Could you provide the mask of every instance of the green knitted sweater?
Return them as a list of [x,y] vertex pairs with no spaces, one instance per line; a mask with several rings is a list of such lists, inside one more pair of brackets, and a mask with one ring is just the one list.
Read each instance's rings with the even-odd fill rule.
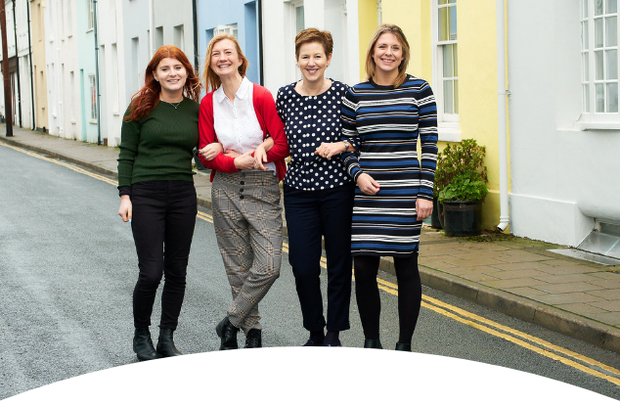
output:
[[[161,102],[145,117],[138,121],[122,121],[120,151],[118,161],[118,187],[122,195],[124,191],[128,191],[128,187],[136,182],[160,180],[172,180],[193,181],[193,172],[192,168],[193,148],[197,146],[199,134],[198,129],[198,121],[199,103],[185,97],[176,110],[172,104]],[[124,116],[130,112],[130,106]]]

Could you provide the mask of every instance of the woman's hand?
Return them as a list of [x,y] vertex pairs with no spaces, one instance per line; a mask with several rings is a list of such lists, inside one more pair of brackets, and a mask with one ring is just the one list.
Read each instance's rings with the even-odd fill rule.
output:
[[363,194],[368,195],[375,195],[379,192],[380,188],[379,183],[374,180],[371,176],[363,172],[357,179],[357,184]]
[[334,143],[323,143],[319,146],[315,152],[315,154],[327,159],[331,159],[331,157],[335,156],[340,154],[346,150],[344,143],[340,142],[336,142]]
[[199,152],[203,157],[205,160],[210,161],[214,159],[217,155],[223,152],[223,148],[222,144],[216,142],[214,143],[208,144],[208,145],[199,150]]
[[250,170],[254,169],[254,157],[252,157],[254,150],[251,150],[241,155],[238,155],[234,160],[235,167],[239,170]]
[[224,155],[230,157],[235,158],[240,156],[241,154],[233,150],[226,150],[224,153]]
[[416,206],[417,220],[420,221],[425,219],[431,215],[432,214],[433,206],[433,202],[430,200],[419,198],[417,199],[416,200]]
[[121,217],[124,222],[129,222],[132,218],[132,205],[131,200],[129,195],[122,195],[121,198],[121,202],[118,213]]
[[268,162],[267,156],[267,152],[273,147],[274,143],[273,139],[270,137],[262,143],[257,147],[254,153],[254,168],[266,171],[267,169],[263,164]]

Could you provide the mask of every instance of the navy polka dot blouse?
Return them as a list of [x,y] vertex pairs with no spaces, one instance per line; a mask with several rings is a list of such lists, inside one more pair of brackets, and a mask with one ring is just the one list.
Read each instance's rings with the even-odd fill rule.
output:
[[277,111],[285,126],[285,130],[290,150],[291,159],[283,182],[292,188],[310,191],[328,189],[343,185],[352,181],[338,155],[327,159],[315,154],[316,149],[323,143],[339,141],[341,131],[340,112],[342,99],[349,86],[333,79],[329,89],[320,95],[312,96],[303,96],[294,90],[296,82],[279,89],[276,103]]

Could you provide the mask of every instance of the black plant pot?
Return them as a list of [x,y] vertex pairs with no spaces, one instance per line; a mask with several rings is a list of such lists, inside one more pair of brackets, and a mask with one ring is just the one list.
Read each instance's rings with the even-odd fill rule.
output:
[[441,223],[440,208],[439,202],[437,197],[433,197],[433,210],[431,216],[431,227],[435,229],[442,229],[443,227]]
[[462,237],[479,235],[481,233],[482,215],[482,202],[478,201],[443,201],[443,227],[447,236],[453,236]]

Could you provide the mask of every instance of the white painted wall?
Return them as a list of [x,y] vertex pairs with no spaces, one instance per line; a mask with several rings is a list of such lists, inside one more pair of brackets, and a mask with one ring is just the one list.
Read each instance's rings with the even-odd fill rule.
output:
[[47,78],[48,87],[49,133],[55,135],[71,139],[79,139],[81,126],[80,111],[76,104],[80,100],[79,89],[79,65],[77,57],[78,46],[76,32],[75,5],[73,1],[67,0],[47,0],[45,11]]
[[[194,59],[193,16],[192,1],[180,1],[172,3],[168,0],[153,0],[153,20],[155,27],[163,27],[163,45],[169,44],[177,46],[184,51],[193,65]],[[182,30],[182,35],[179,34]]]
[[[313,27],[331,32],[334,40],[334,51],[332,59],[332,65],[326,70],[326,76],[350,84],[359,82],[358,20],[358,10],[357,0],[304,0],[305,28]],[[302,78],[297,68],[294,53],[295,23],[292,2],[280,0],[264,0],[262,4],[263,10],[263,53],[264,81],[265,85],[275,96],[279,88]]]
[[120,130],[122,123],[122,116],[127,106],[126,95],[126,82],[125,41],[123,21],[123,0],[98,0],[98,35],[100,47],[99,51],[101,107],[101,129],[102,139],[107,139],[108,146],[117,146],[120,142]]
[[620,222],[620,191],[617,180],[620,169],[620,161],[617,157],[620,150],[620,132],[607,130],[585,131],[579,130],[578,123],[581,111],[581,89],[579,0],[556,0],[552,1],[521,0],[508,3],[508,36],[510,108],[510,150],[512,187],[510,199],[511,232],[516,235],[566,245],[577,246],[592,230],[596,220],[608,220]]

